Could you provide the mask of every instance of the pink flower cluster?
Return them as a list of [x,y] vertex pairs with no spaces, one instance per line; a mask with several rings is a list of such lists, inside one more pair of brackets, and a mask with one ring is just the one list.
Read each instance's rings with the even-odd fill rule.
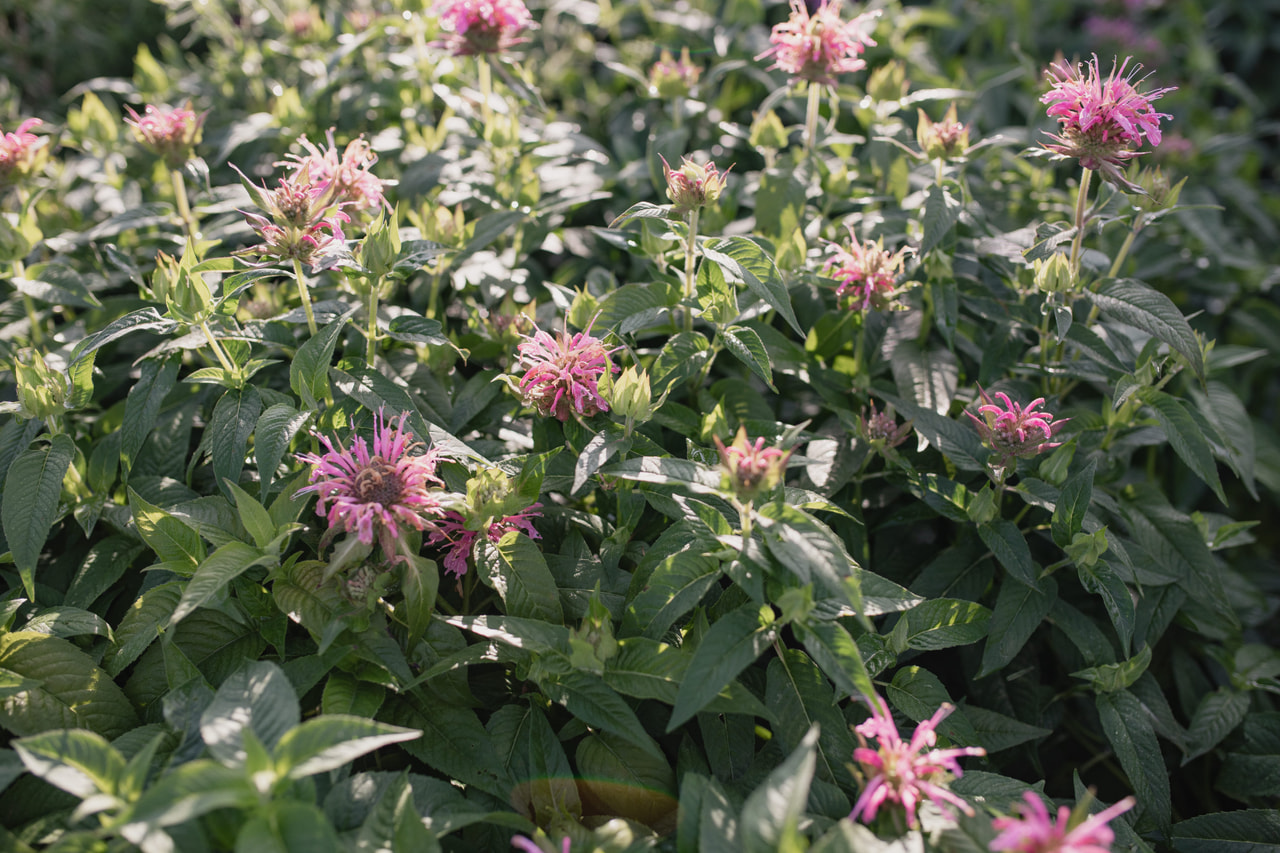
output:
[[[888,803],[901,807],[905,814],[908,827],[916,826],[918,808],[927,798],[944,812],[953,815],[952,805],[969,815],[973,814],[972,808],[962,799],[941,784],[949,777],[963,775],[957,759],[961,757],[986,755],[985,750],[979,747],[936,748],[936,726],[955,709],[946,703],[929,719],[919,724],[909,742],[903,741],[884,701],[876,696],[871,717],[854,728],[862,745],[855,749],[854,756],[865,779],[865,785],[849,817],[866,822],[873,820],[881,807]],[[865,741],[869,737],[877,738],[877,749],[870,748]]]
[[387,559],[404,559],[397,555],[403,527],[421,531],[445,512],[437,495],[431,488],[444,485],[436,473],[439,457],[434,450],[415,453],[421,446],[405,429],[404,417],[386,419],[381,411],[374,415],[374,440],[371,448],[363,437],[355,436],[350,448],[323,435],[316,436],[327,449],[323,454],[299,453],[298,460],[314,466],[307,486],[299,489],[299,494],[313,492],[318,495],[317,513],[326,518],[329,528],[324,537],[325,544],[339,532],[354,533],[362,544],[372,545],[376,539]]
[[1139,155],[1144,140],[1157,147],[1161,140],[1160,120],[1171,116],[1156,111],[1151,103],[1175,88],[1169,87],[1143,93],[1138,91],[1134,81],[1142,66],[1136,62],[1130,70],[1128,57],[1118,66],[1114,63],[1110,74],[1104,79],[1100,72],[1098,59],[1096,55],[1085,65],[1060,62],[1051,65],[1046,74],[1052,84],[1052,89],[1040,98],[1048,106],[1047,114],[1059,121],[1059,133],[1049,135],[1054,142],[1044,145],[1046,149],[1065,156],[1078,158],[1083,168],[1096,170],[1108,180],[1129,186],[1120,173],[1129,160]]
[[573,412],[586,417],[609,411],[609,404],[599,392],[599,383],[607,370],[615,374],[620,369],[609,360],[611,351],[606,349],[601,341],[586,331],[571,335],[565,330],[556,337],[536,328],[534,334],[518,345],[521,367],[526,371],[519,384],[527,404],[535,407],[542,416],[553,416],[562,421],[567,421]]
[[855,72],[867,67],[861,56],[866,47],[876,45],[869,35],[879,11],[866,12],[849,21],[842,20],[840,15],[842,0],[823,0],[814,13],[810,14],[804,0],[790,0],[791,12],[789,19],[774,26],[770,36],[772,47],[757,56],[757,60],[772,56],[775,60],[770,69],[780,69],[792,75],[795,80],[804,80],[816,84],[830,85],[836,83],[836,75]]
[[134,128],[135,135],[139,142],[163,159],[170,169],[181,169],[194,155],[194,146],[200,141],[203,123],[207,114],[196,114],[189,105],[181,108],[171,108],[146,105],[142,116],[126,105],[125,109],[129,116],[124,121]]
[[43,123],[38,118],[29,118],[21,123],[15,132],[4,132],[0,128],[0,190],[34,170],[37,159],[37,154],[42,146],[42,138],[30,132],[31,128],[39,126]]
[[372,211],[380,208],[391,210],[384,196],[384,182],[371,173],[371,169],[378,159],[368,142],[362,137],[352,140],[340,154],[336,145],[332,128],[327,133],[328,147],[322,150],[303,136],[298,141],[308,153],[304,156],[289,155],[289,159],[276,164],[300,171],[307,170],[312,184],[326,191],[339,206],[348,206],[359,211]]
[[1070,419],[1055,420],[1051,413],[1035,410],[1045,402],[1044,398],[1037,398],[1025,407],[1013,401],[1003,392],[996,392],[995,396],[1002,402],[997,404],[979,387],[979,393],[984,404],[977,409],[980,416],[966,411],[982,439],[997,455],[991,462],[995,467],[1004,468],[1018,458],[1028,458],[1062,444],[1051,440]]
[[448,35],[445,45],[457,56],[498,53],[524,41],[518,34],[533,25],[532,16],[522,0],[442,0],[434,5],[434,9]]
[[717,436],[713,436],[728,486],[742,499],[749,500],[758,493],[771,491],[784,479],[785,471],[791,452],[775,447],[767,447],[762,436],[753,442],[749,440],[745,427],[740,427],[733,442],[727,446]]
[[287,177],[280,179],[275,190],[254,187],[251,194],[268,216],[242,211],[248,223],[262,240],[261,244],[236,251],[237,255],[256,256],[264,263],[296,259],[304,263],[314,264],[319,256],[332,247],[343,245],[346,239],[341,225],[350,219],[335,202],[336,183],[316,180],[311,173],[309,164],[304,164]]
[[1031,791],[1024,794],[1025,805],[1020,805],[1021,817],[1001,817],[992,822],[999,834],[990,844],[990,851],[1016,853],[1110,853],[1115,834],[1107,823],[1134,806],[1135,800],[1130,796],[1097,814],[1089,816],[1072,827],[1071,810],[1064,806],[1059,807],[1055,824],[1041,798]]
[[[439,520],[434,523],[427,543],[438,546],[447,545],[447,552],[443,561],[444,568],[458,578],[465,574],[479,531],[467,529],[465,516],[451,509]],[[540,517],[541,503],[535,503],[518,513],[506,516],[491,523],[485,532],[489,541],[497,544],[507,532],[519,531],[534,539],[542,538],[532,524],[532,519]]]
[[897,282],[904,269],[905,260],[913,251],[908,246],[893,254],[883,248],[883,241],[859,241],[850,227],[851,242],[847,248],[831,243],[828,250],[831,256],[823,266],[823,273],[839,282],[836,294],[838,299],[850,295],[850,308],[857,311],[882,310],[892,307]]

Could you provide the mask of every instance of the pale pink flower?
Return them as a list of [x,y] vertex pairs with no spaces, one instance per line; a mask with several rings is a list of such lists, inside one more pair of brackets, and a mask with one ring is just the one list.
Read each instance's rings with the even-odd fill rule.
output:
[[837,299],[849,296],[851,310],[864,311],[868,309],[883,310],[893,307],[898,278],[904,272],[905,259],[914,251],[908,246],[893,254],[883,248],[883,241],[859,241],[850,226],[850,242],[848,249],[832,242],[827,250],[831,256],[823,266],[823,274],[839,282],[836,292]]
[[526,371],[519,384],[526,403],[535,407],[540,414],[567,421],[573,412],[587,417],[609,410],[609,405],[599,391],[599,382],[607,370],[615,374],[620,369],[609,360],[610,352],[601,341],[586,331],[571,335],[565,330],[556,337],[536,328],[534,333],[518,345],[520,365]]
[[[448,509],[440,520],[434,522],[429,534],[428,545],[447,545],[447,552],[443,561],[445,569],[456,577],[461,577],[465,574],[479,531],[467,528],[467,520],[461,513]],[[541,538],[532,522],[533,518],[541,517],[541,503],[535,503],[517,513],[506,516],[489,524],[485,532],[488,539],[495,544],[507,533],[513,531],[523,532],[531,539]]]
[[21,123],[15,132],[4,132],[0,128],[0,189],[31,173],[39,163],[38,156],[46,140],[29,132],[31,128],[41,125],[42,121],[36,118],[29,118]]
[[1021,818],[1005,817],[995,819],[992,826],[1001,833],[990,844],[990,851],[1010,851],[1014,853],[1110,853],[1115,832],[1106,824],[1135,805],[1135,799],[1129,796],[1097,814],[1088,816],[1072,827],[1071,810],[1064,806],[1059,806],[1056,825],[1041,798],[1029,790],[1024,795],[1025,805],[1020,805]]
[[367,141],[362,137],[352,140],[340,154],[334,139],[334,132],[332,128],[327,132],[328,147],[322,150],[304,136],[299,138],[299,143],[307,152],[306,156],[288,155],[289,159],[275,164],[298,170],[308,169],[312,183],[330,192],[334,201],[340,205],[348,205],[357,210],[391,209],[383,194],[385,183],[369,171],[378,159]]
[[533,25],[532,17],[522,0],[439,0],[433,8],[449,36],[445,44],[455,56],[500,53],[526,40],[518,37],[521,32]]
[[1043,146],[1048,150],[1065,156],[1078,158],[1082,167],[1098,171],[1105,179],[1132,188],[1120,173],[1129,160],[1139,155],[1144,140],[1157,147],[1161,140],[1160,120],[1171,116],[1157,112],[1151,103],[1176,87],[1169,87],[1145,93],[1138,92],[1134,81],[1142,66],[1138,62],[1129,70],[1130,56],[1117,66],[1114,62],[1110,75],[1103,80],[1095,54],[1088,64],[1054,63],[1046,73],[1053,87],[1040,99],[1049,106],[1046,113],[1059,121],[1059,134],[1049,134],[1054,143]]
[[792,75],[794,79],[827,85],[836,83],[836,75],[859,71],[867,66],[861,55],[867,46],[877,44],[869,35],[880,10],[866,12],[847,22],[840,18],[842,0],[824,0],[811,15],[803,0],[790,0],[791,14],[788,20],[774,26],[770,36],[772,47],[757,56],[757,60],[772,56],[775,60],[770,70],[778,68]]
[[170,169],[181,169],[194,155],[194,147],[201,139],[203,124],[207,113],[196,114],[188,104],[185,108],[172,108],[147,105],[141,116],[129,106],[124,107],[129,116],[124,121],[134,128],[135,136],[139,142],[163,159]]
[[310,173],[310,165],[304,163],[299,169],[279,181],[274,191],[243,181],[254,200],[270,217],[241,210],[246,220],[263,241],[259,244],[232,253],[243,256],[256,256],[266,263],[297,258],[302,263],[315,263],[318,257],[332,247],[344,245],[345,239],[341,224],[350,220],[335,201],[336,185],[315,180]]
[[[957,759],[964,756],[981,756],[986,754],[982,747],[937,748],[936,726],[955,709],[946,703],[930,718],[917,726],[910,742],[903,742],[892,717],[882,699],[875,697],[869,719],[854,728],[861,744],[853,754],[866,782],[849,818],[868,822],[874,819],[881,806],[890,803],[900,806],[905,813],[908,827],[915,827],[917,810],[926,797],[946,814],[954,816],[953,805],[969,816],[975,813],[966,802],[941,784],[950,776],[963,775]],[[876,737],[877,749],[867,747],[867,737]]]
[[1038,397],[1025,407],[1013,401],[1003,392],[995,392],[1002,405],[997,404],[979,387],[979,394],[984,404],[978,408],[979,417],[966,410],[966,414],[974,424],[983,440],[997,455],[991,464],[1002,469],[1018,458],[1028,458],[1061,445],[1051,440],[1070,419],[1055,420],[1051,413],[1035,410],[1046,401]]
[[672,169],[661,154],[668,197],[673,203],[672,212],[679,216],[717,202],[727,184],[727,175],[732,166],[722,172],[711,162],[701,165],[695,163],[687,157],[683,157],[680,168]]
[[750,499],[760,492],[770,492],[784,479],[786,466],[792,452],[775,447],[767,447],[763,436],[751,443],[745,428],[740,426],[733,442],[726,446],[717,435],[713,437],[728,486],[742,499]]
[[299,461],[314,466],[307,485],[298,490],[298,494],[313,492],[318,495],[317,514],[326,518],[329,528],[322,540],[322,549],[338,532],[354,533],[362,544],[373,545],[376,538],[387,560],[405,559],[398,551],[402,529],[426,530],[445,511],[434,488],[444,486],[436,472],[440,455],[434,450],[416,453],[422,446],[405,428],[405,414],[387,419],[381,409],[374,417],[374,437],[372,449],[362,436],[353,437],[350,448],[321,434],[315,434],[328,451],[322,454],[298,454]]

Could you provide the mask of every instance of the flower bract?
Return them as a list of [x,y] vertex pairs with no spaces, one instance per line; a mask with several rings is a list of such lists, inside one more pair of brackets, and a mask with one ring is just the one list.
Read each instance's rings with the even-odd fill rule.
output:
[[456,55],[468,55],[500,53],[525,40],[518,35],[533,24],[532,16],[522,0],[441,0],[433,7],[448,35],[445,45]]

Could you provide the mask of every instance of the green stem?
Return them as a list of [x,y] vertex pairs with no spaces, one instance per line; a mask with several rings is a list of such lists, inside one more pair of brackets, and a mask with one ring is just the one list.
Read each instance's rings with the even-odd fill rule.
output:
[[806,155],[812,153],[816,143],[816,137],[819,115],[821,95],[821,87],[811,80],[808,84],[808,98],[804,136],[804,151]]
[[481,115],[483,127],[487,129],[492,121],[492,115],[490,101],[492,90],[491,70],[487,58],[483,55],[477,55],[478,67],[478,79],[481,101]]
[[197,224],[190,207],[183,176],[179,169],[170,169],[170,175],[178,213],[184,224],[185,232],[190,239],[195,240],[199,238],[199,234]]
[[699,211],[695,209],[690,211],[688,225],[688,235],[685,248],[685,258],[684,297],[685,304],[684,323],[684,330],[690,333],[693,329],[693,309],[692,302],[696,295],[696,267],[697,245],[696,241]]
[[366,361],[370,368],[374,365],[377,334],[377,321],[378,291],[381,284],[381,279],[377,279],[370,288],[368,304],[368,315]]
[[1140,212],[1135,218],[1133,225],[1108,272],[1108,278],[1115,278],[1119,272],[1131,249],[1135,241],[1137,235],[1144,225],[1142,215]]
[[1084,168],[1082,173],[1079,185],[1075,210],[1075,223],[1076,233],[1072,243],[1069,259],[1073,277],[1078,279],[1079,273],[1080,258],[1084,233],[1089,190],[1093,173],[1091,169]]
[[684,103],[684,98],[676,96],[673,100],[672,108],[673,116],[673,129],[679,130],[682,126]]
[[313,336],[317,333],[318,329],[314,316],[310,297],[301,262],[298,258],[294,256],[293,265],[299,294],[308,324],[310,334]]
[[202,319],[199,323],[199,327],[204,334],[208,342],[210,347],[224,371],[233,375],[237,372],[235,368],[229,360],[207,324],[207,320]]

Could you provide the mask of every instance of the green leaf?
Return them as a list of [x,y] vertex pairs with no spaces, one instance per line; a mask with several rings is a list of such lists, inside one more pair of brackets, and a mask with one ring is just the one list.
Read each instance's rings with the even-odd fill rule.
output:
[[1002,669],[1012,661],[1051,610],[1057,598],[1057,584],[1050,576],[1031,586],[1009,582],[1002,583],[988,626],[988,637],[977,678],[982,678]]
[[547,697],[563,706],[580,721],[590,727],[613,733],[656,756],[662,756],[661,749],[648,733],[629,704],[599,677],[580,671],[571,671],[540,680],[538,684]]
[[925,203],[924,214],[922,223],[923,233],[918,254],[922,257],[937,246],[958,221],[963,210],[963,205],[955,199],[941,186],[935,183],[930,188],[928,197]]
[[1181,853],[1277,853],[1280,849],[1280,810],[1246,809],[1202,815],[1174,824],[1171,830],[1173,847]]
[[155,308],[149,307],[128,314],[113,321],[102,329],[82,339],[77,343],[68,360],[71,367],[81,360],[92,354],[105,345],[119,338],[136,331],[146,330],[167,331],[175,328],[177,324],[161,317]]
[[910,649],[928,651],[975,643],[986,637],[991,613],[986,607],[972,602],[949,599],[934,599],[923,603],[905,613],[890,634],[891,649],[898,655]]
[[620,334],[626,334],[651,326],[679,300],[680,294],[678,290],[664,282],[625,284],[610,292],[600,301],[594,328],[613,330]]
[[221,808],[245,808],[257,805],[260,794],[242,770],[225,767],[207,758],[189,762],[167,771],[164,776],[164,784],[153,784],[128,811],[128,822],[159,826],[180,824]]
[[81,729],[61,729],[13,741],[12,745],[29,772],[48,783],[82,799],[99,793],[114,794],[126,764],[124,757],[101,735]]
[[479,721],[474,711],[442,701],[428,691],[419,688],[414,691],[412,700],[402,698],[389,702],[383,713],[384,721],[407,728],[421,730],[424,737],[402,743],[402,748],[411,755],[451,779],[486,792],[505,802],[514,785],[500,761],[491,738]]
[[864,613],[862,595],[856,563],[848,553],[840,540],[826,525],[807,513],[782,503],[769,503],[761,508],[759,518],[765,544],[772,556],[804,584],[814,583],[826,590],[830,595],[851,606],[856,613]]
[[79,608],[62,606],[43,610],[30,618],[23,626],[22,630],[42,633],[64,638],[79,636],[98,636],[110,638],[112,633],[110,627],[104,619],[96,614]]
[[1245,720],[1251,702],[1249,694],[1224,686],[1200,700],[1187,730],[1188,749],[1183,757],[1183,765],[1213,749]]
[[898,342],[889,360],[895,384],[902,398],[914,401],[920,408],[946,417],[958,387],[959,368],[955,355],[943,347],[925,351],[913,338]]
[[258,661],[244,665],[229,676],[222,684],[200,718],[201,735],[213,756],[228,766],[243,766],[247,756],[244,731],[249,730],[268,751],[272,751],[288,731],[298,726],[301,717],[297,695],[284,672],[276,663]]
[[359,679],[355,676],[339,670],[332,671],[326,680],[321,699],[321,713],[327,715],[351,715],[372,718],[383,704],[386,697],[386,688],[379,684]]
[[616,454],[626,452],[632,444],[631,438],[602,432],[593,437],[578,456],[574,466],[574,478],[570,493],[578,493],[601,466],[605,464]]
[[702,249],[704,258],[720,265],[727,273],[740,277],[750,290],[780,314],[787,323],[803,338],[805,332],[800,326],[792,308],[787,288],[775,263],[758,243],[744,236],[733,236],[704,245]]
[[115,640],[104,656],[102,665],[109,675],[116,677],[128,666],[135,661],[158,636],[161,627],[167,624],[182,595],[185,585],[183,581],[171,581],[146,590],[134,602],[124,616],[115,632]]
[[387,336],[395,340],[409,343],[453,347],[452,342],[445,336],[441,322],[412,314],[402,314],[392,319],[386,332]]
[[76,452],[74,441],[64,433],[51,436],[48,444],[26,450],[15,459],[7,472],[0,513],[0,521],[29,600],[35,601],[35,571],[39,557],[57,514],[63,479]]
[[1126,690],[1098,694],[1095,699],[1103,730],[1132,786],[1143,814],[1150,816],[1161,831],[1168,832],[1171,810],[1170,778],[1151,721],[1136,698]]
[[753,373],[760,377],[770,389],[776,392],[772,377],[772,363],[764,344],[755,330],[744,326],[729,326],[723,330],[722,339],[727,350],[751,369]]
[[1135,280],[1122,279],[1107,283],[1096,292],[1088,295],[1094,304],[1105,314],[1145,332],[1166,344],[1185,358],[1202,382],[1205,376],[1205,368],[1199,343],[1190,326],[1174,303],[1165,295]]
[[1201,413],[1217,431],[1225,446],[1226,459],[1253,497],[1258,498],[1254,477],[1254,469],[1257,463],[1257,444],[1252,423],[1246,408],[1238,396],[1224,383],[1212,380],[1207,383],[1207,395],[1193,394]]
[[808,731],[794,751],[767,776],[762,784],[749,795],[743,806],[739,827],[742,849],[748,853],[775,853],[782,850],[802,850],[799,822],[807,803],[817,761],[818,727],[813,727]]
[[711,357],[710,345],[705,337],[697,332],[681,332],[669,338],[654,361],[650,371],[652,397],[660,400],[670,387],[691,378],[701,370],[706,360]]
[[509,531],[496,545],[481,537],[477,554],[477,566],[485,583],[493,587],[503,601],[507,615],[563,625],[564,618],[555,581],[539,549],[527,535],[518,531]]
[[0,725],[17,735],[28,736],[55,729],[85,728],[110,739],[125,733],[139,724],[131,702],[105,672],[97,667],[91,658],[67,640],[38,633],[19,631],[0,635],[0,668],[14,673],[34,685],[18,693],[5,696],[0,706]]
[[816,746],[817,774],[823,781],[847,784],[853,781],[845,765],[852,754],[855,744],[843,715],[835,700],[832,688],[814,662],[802,652],[784,648],[782,655],[771,660],[767,668],[765,700],[777,721],[773,729],[783,750],[798,748],[807,733],[816,727],[821,733]]
[[197,567],[169,621],[169,627],[175,626],[181,620],[224,590],[232,580],[253,566],[273,561],[271,557],[263,554],[260,550],[242,542],[232,541],[217,549]]
[[139,534],[161,561],[194,570],[205,558],[206,551],[199,534],[187,525],[159,507],[149,503],[130,488],[128,492],[130,509]]
[[[918,723],[928,719],[944,704],[953,704],[948,693],[937,676],[919,666],[907,666],[899,670],[885,690],[885,698],[894,706]],[[958,709],[941,721],[937,730],[962,745],[979,746],[979,736],[963,709]]]
[[249,385],[244,388],[227,391],[215,406],[208,428],[208,438],[215,480],[226,496],[231,497],[226,481],[238,483],[244,464],[249,438],[255,426],[262,407],[261,395],[255,386]]
[[665,758],[654,755],[615,735],[605,732],[586,736],[579,744],[575,754],[575,763],[578,769],[577,782],[607,807],[608,813],[653,826],[674,813],[678,805],[673,795],[677,789],[675,774]]
[[298,412],[289,403],[276,403],[262,412],[254,429],[254,453],[261,482],[260,493],[264,498],[273,492],[274,478],[281,461],[294,436],[311,419],[311,412]]
[[656,205],[649,202],[642,201],[634,204],[608,224],[610,228],[617,228],[636,218],[649,218],[666,219],[671,209],[672,205]]
[[1128,655],[1136,622],[1137,613],[1133,598],[1128,587],[1107,561],[1099,560],[1093,567],[1079,566],[1078,573],[1081,583],[1086,591],[1100,596],[1121,642],[1122,651]]
[[181,358],[171,356],[162,360],[148,359],[142,363],[139,379],[130,390],[126,400],[123,418],[120,429],[120,461],[127,476],[140,449],[155,425],[157,416],[164,400],[176,384]]
[[1005,519],[998,519],[977,525],[977,530],[982,541],[993,553],[997,560],[1005,569],[1009,576],[1029,587],[1035,588],[1038,583],[1037,577],[1038,572],[1023,533],[1013,522]]
[[146,549],[133,538],[122,535],[112,535],[96,543],[83,559],[64,598],[64,604],[72,607],[87,608],[118,582],[134,559]]
[[284,733],[274,751],[277,772],[295,779],[329,771],[350,763],[359,757],[389,744],[415,739],[421,736],[421,731],[399,727],[356,716],[326,714],[306,721]]
[[410,555],[402,565],[401,584],[404,601],[403,608],[397,608],[397,618],[402,618],[408,630],[408,639],[410,646],[425,633],[430,623],[438,592],[440,577],[438,565],[433,561],[422,558],[416,555]]
[[1223,504],[1228,503],[1220,481],[1215,460],[1209,443],[1199,425],[1183,401],[1164,392],[1151,388],[1143,388],[1137,392],[1139,398],[1150,406],[1175,452],[1201,480],[1208,485]]
[[813,622],[808,624],[795,624],[792,629],[805,648],[840,692],[852,696],[860,696],[870,702],[877,694],[854,638],[839,622]]
[[638,482],[681,487],[700,494],[719,494],[721,477],[718,471],[690,460],[652,456],[643,456],[616,463],[603,470],[602,473]]
[[26,295],[51,305],[66,305],[81,308],[101,308],[103,303],[88,289],[84,275],[71,266],[55,262],[34,264],[27,268],[25,276],[15,276],[10,279],[15,289]]
[[259,549],[267,549],[276,534],[276,526],[272,520],[268,511],[258,500],[234,483],[226,482],[226,487],[231,492],[240,522],[249,534]]
[[719,692],[760,656],[776,637],[780,627],[774,621],[772,608],[748,604],[724,615],[714,623],[698,645],[686,676],[680,687],[667,731],[672,732],[709,704]]
[[624,622],[624,632],[637,631],[650,638],[659,639],[682,616],[694,607],[712,587],[721,574],[720,562],[692,551],[682,551],[663,560],[654,570],[645,587],[629,605]]
[[1053,730],[1031,725],[996,712],[966,704],[964,711],[978,733],[979,743],[989,754],[1004,750],[1031,741],[1047,737],[1053,734]]
[[1089,681],[1095,691],[1103,693],[1115,692],[1129,688],[1143,675],[1150,663],[1152,655],[1151,646],[1146,646],[1139,653],[1128,659],[1117,663],[1099,664],[1070,674],[1074,677]]
[[290,365],[289,377],[292,390],[301,400],[306,410],[315,411],[319,409],[319,401],[329,395],[329,368],[338,339],[354,309],[320,329],[298,349]]
[[1090,460],[1088,464],[1064,483],[1051,519],[1051,529],[1054,542],[1064,548],[1071,543],[1072,537],[1083,529],[1083,523],[1092,498],[1092,489],[1096,468],[1096,461]]

